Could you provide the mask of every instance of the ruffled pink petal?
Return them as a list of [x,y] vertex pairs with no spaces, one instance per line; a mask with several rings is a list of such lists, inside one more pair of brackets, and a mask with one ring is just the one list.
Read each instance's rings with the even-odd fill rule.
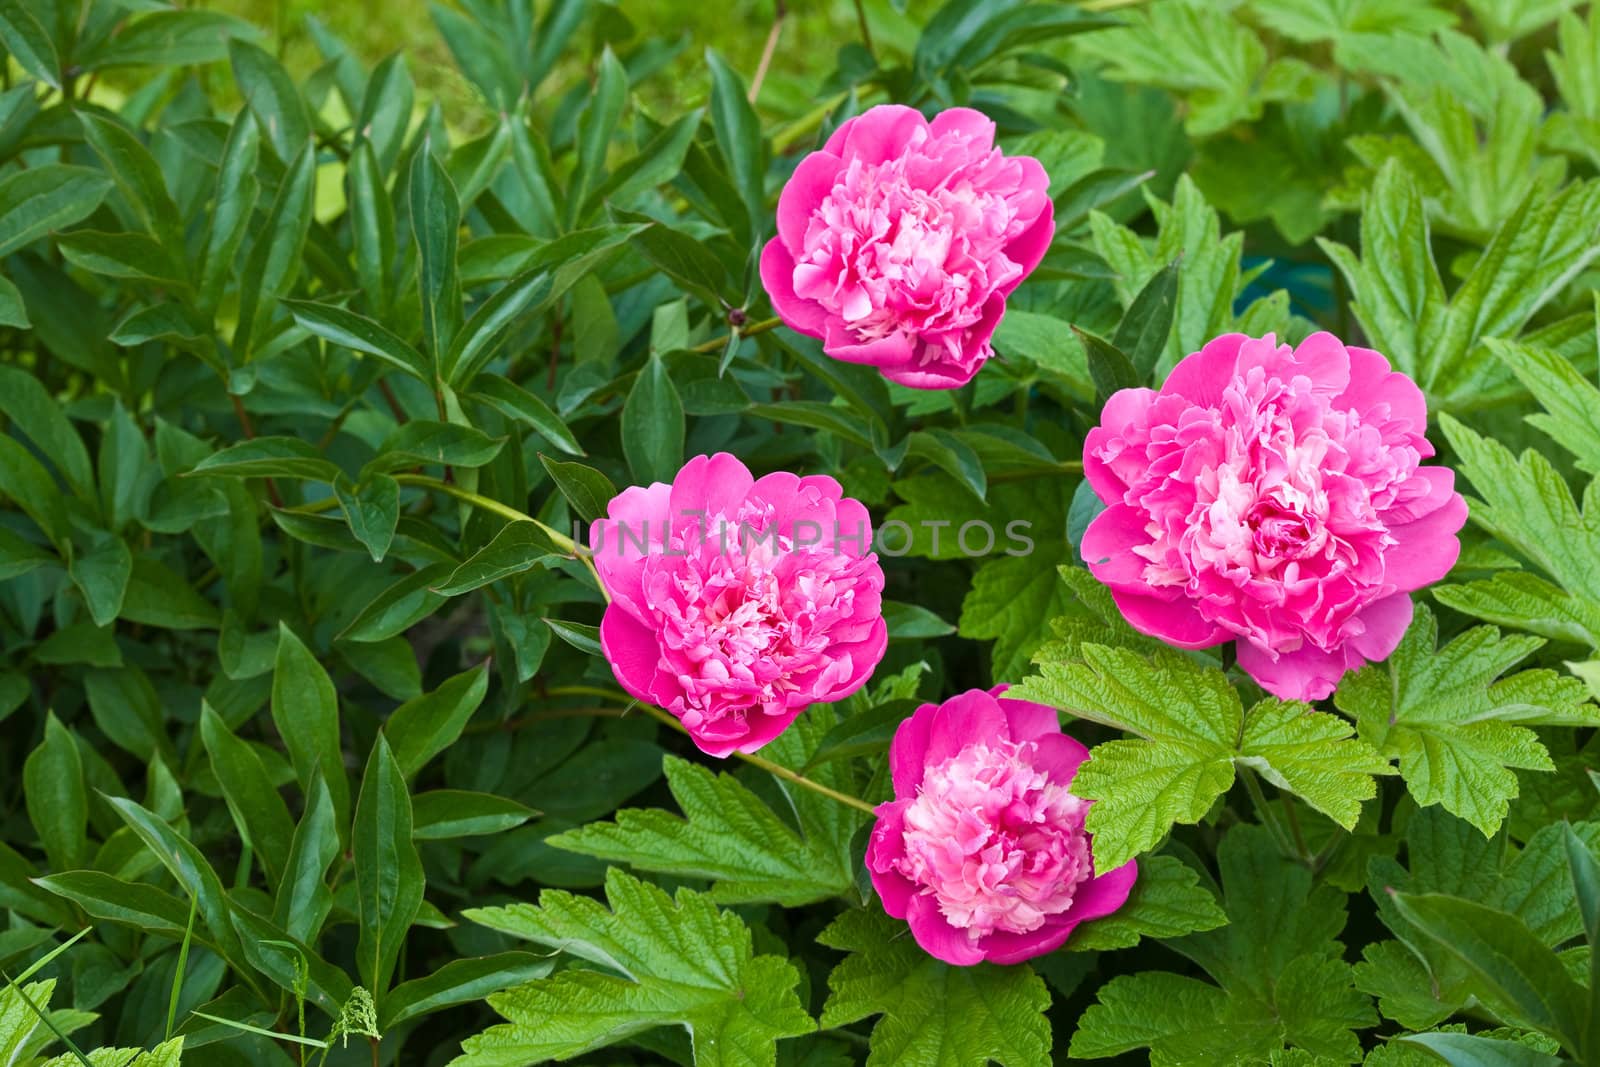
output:
[[1375,662],[1384,660],[1395,650],[1411,623],[1414,613],[1414,604],[1409,594],[1400,593],[1379,600],[1365,608],[1357,617],[1365,628],[1364,633],[1351,639],[1347,646],[1354,655],[1347,656],[1347,668],[1359,667],[1363,660]]
[[1271,653],[1246,640],[1237,641],[1237,663],[1267,692],[1284,700],[1315,701],[1325,698],[1334,691],[1347,669],[1347,658],[1343,650],[1336,652],[1325,651],[1308,642],[1296,651],[1278,653],[1274,661]]
[[1005,687],[997,686],[989,694],[998,698],[997,703],[1008,719],[1010,739],[1018,742],[1032,740],[1042,737],[1059,735],[1061,728],[1058,712],[1055,708],[1029,701],[999,697]]
[[1402,373],[1392,371],[1390,363],[1382,354],[1370,349],[1347,346],[1351,364],[1350,381],[1343,394],[1336,398],[1337,406],[1349,408],[1366,417],[1381,407],[1387,409],[1389,418],[1407,423],[1419,438],[1425,431],[1427,422],[1425,397],[1416,383]]
[[868,110],[838,132],[846,134],[837,148],[832,137],[823,150],[846,159],[854,157],[871,164],[901,156],[918,131],[927,129],[927,122],[918,110],[900,105],[881,105]]
[[674,479],[669,502],[673,523],[685,522],[699,526],[699,516],[709,516],[721,513],[735,514],[754,483],[751,473],[737,457],[727,453],[719,453],[710,456],[700,455],[689,460]]
[[638,618],[646,618],[641,578],[643,565],[649,553],[640,545],[659,546],[664,542],[670,513],[670,486],[665,483],[655,483],[648,487],[628,487],[608,503],[607,517],[591,523],[589,546],[594,552],[593,562],[602,581],[614,600]]
[[776,214],[778,239],[792,252],[804,248],[806,234],[811,218],[831,192],[845,163],[842,159],[826,152],[814,152],[802,159],[780,194]]
[[1102,582],[1114,588],[1133,586],[1142,587],[1149,562],[1134,550],[1149,547],[1153,540],[1146,528],[1148,517],[1142,510],[1116,501],[1093,519],[1085,531],[1080,550],[1090,571]]
[[937,959],[956,966],[970,966],[984,961],[984,953],[972,944],[964,930],[953,927],[940,912],[937,903],[927,895],[914,895],[908,902],[906,919],[916,941],[924,950]]
[[956,107],[944,110],[934,117],[930,124],[932,134],[937,138],[957,135],[970,139],[976,149],[987,152],[994,145],[995,123],[981,112],[966,107]]
[[760,272],[764,288],[778,315],[786,325],[798,332],[821,338],[825,329],[828,314],[818,305],[795,294],[793,279],[795,264],[792,256],[776,236],[764,246],[760,261]]
[[872,884],[886,911],[892,917],[902,919],[906,916],[911,896],[917,891],[913,884],[893,869],[893,863],[903,855],[904,809],[910,800],[901,800],[879,805],[877,809],[878,821],[870,837],[865,859]]
[[1072,780],[1081,764],[1089,758],[1088,749],[1078,741],[1059,732],[1052,732],[1034,736],[1031,741],[1036,747],[1031,759],[1032,764],[1039,769],[1047,772],[1052,780],[1058,782],[1067,782]]
[[1120,390],[1112,395],[1102,411],[1101,424],[1090,431],[1086,438],[1083,459],[1085,477],[1102,502],[1108,504],[1121,502],[1128,487],[1125,481],[1104,458],[1106,449],[1116,447],[1119,455],[1124,446],[1115,442],[1122,442],[1130,428],[1143,424],[1158,395],[1154,390],[1138,388]]
[[1012,965],[1050,953],[1061,947],[1068,939],[1078,921],[1069,915],[1054,918],[1040,928],[1026,933],[1018,933],[996,930],[979,939],[978,947],[985,961],[999,965]]
[[897,798],[913,797],[922,781],[927,759],[933,721],[939,710],[939,705],[925,704],[916,709],[912,716],[901,723],[891,741],[889,759],[892,787]]
[[1008,717],[995,699],[983,690],[973,689],[949,699],[937,707],[930,720],[925,760],[926,764],[938,764],[953,757],[970,744],[980,741],[1011,740]]
[[655,690],[660,655],[655,633],[629,614],[624,608],[614,603],[606,608],[600,628],[600,641],[603,653],[620,685],[634,698],[656,704],[659,698]]
[[1179,598],[1169,599],[1113,588],[1112,595],[1125,620],[1135,629],[1180,648],[1193,649],[1209,648],[1231,637],[1226,629],[1206,619],[1190,601]]
[[1220,336],[1204,345],[1200,351],[1184,357],[1175,367],[1159,391],[1163,395],[1181,395],[1198,406],[1209,407],[1221,403],[1223,390],[1233,378],[1241,349],[1249,338],[1240,332]]
[[[1390,532],[1397,542],[1384,553],[1387,580],[1396,588],[1407,592],[1425,587],[1445,577],[1459,558],[1460,544],[1457,535],[1467,519],[1467,505],[1461,495],[1451,491],[1442,506],[1409,523],[1391,528]],[[1445,475],[1454,475],[1443,469]]]

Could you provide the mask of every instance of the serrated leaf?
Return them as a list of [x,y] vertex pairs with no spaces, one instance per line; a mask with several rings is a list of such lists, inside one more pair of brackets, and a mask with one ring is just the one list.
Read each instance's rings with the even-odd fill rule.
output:
[[1076,1057],[1099,1058],[1148,1048],[1153,1067],[1168,1067],[1195,1062],[1261,1061],[1287,1046],[1349,1064],[1360,1058],[1360,1044],[1354,1032],[1376,1021],[1367,998],[1355,989],[1337,937],[1346,919],[1341,893],[1328,886],[1313,888],[1310,871],[1279,853],[1265,830],[1244,824],[1229,831],[1218,852],[1228,925],[1168,943],[1198,964],[1219,984],[1163,973],[1128,974],[1106,983],[1080,1021],[1069,1052]]
[[627,863],[640,870],[715,880],[711,897],[723,903],[771,902],[791,908],[850,893],[855,884],[855,867],[850,842],[859,819],[848,820],[841,834],[827,835],[816,827],[802,837],[736,778],[669,755],[664,762],[666,779],[683,817],[657,809],[626,809],[617,813],[615,822],[590,824],[547,839],[551,845],[609,861]]
[[989,963],[956,968],[928,956],[904,931],[903,925],[876,911],[847,911],[817,937],[825,945],[852,953],[828,975],[829,995],[821,1020],[824,1028],[844,1026],[870,1016],[881,1015],[872,1032],[868,1067],[980,1067],[992,1061],[1007,1067],[1044,1067],[1052,1062],[1050,1025],[1043,1014],[1051,1002],[1044,982],[1027,967],[1000,967]]
[[1388,764],[1365,742],[1351,738],[1352,729],[1340,719],[1298,703],[1266,699],[1246,713],[1235,690],[1221,671],[1202,667],[1180,653],[1164,650],[1147,659],[1134,651],[1084,643],[1070,660],[1041,657],[1042,674],[1025,680],[1010,693],[1013,697],[1049,704],[1075,716],[1138,735],[1144,740],[1113,740],[1096,747],[1073,781],[1074,794],[1094,800],[1085,825],[1095,836],[1096,870],[1102,873],[1157,845],[1174,823],[1197,823],[1234,781],[1236,764],[1253,768],[1280,788],[1297,794],[1348,829],[1354,825],[1362,802],[1376,794],[1374,775],[1388,772]]
[[1500,675],[1544,644],[1540,639],[1525,635],[1502,637],[1494,627],[1478,627],[1436,650],[1437,626],[1427,607],[1418,605],[1411,627],[1386,663],[1369,665],[1344,680],[1335,696],[1336,706],[1356,720],[1360,736],[1386,756],[1397,759],[1409,790],[1420,805],[1438,804],[1473,823],[1488,837],[1498,828],[1519,788],[1512,769],[1553,770],[1548,753],[1528,725],[1600,725],[1600,710],[1587,702],[1580,682],[1547,670],[1523,671],[1500,680]]
[[607,970],[568,970],[489,998],[490,1005],[509,1021],[467,1040],[452,1067],[516,1067],[579,1055],[663,1026],[684,1026],[690,1031],[696,1067],[772,1067],[776,1062],[776,1040],[812,1032],[814,1025],[794,993],[800,975],[786,959],[754,954],[751,932],[735,914],[719,909],[706,895],[680,889],[675,897],[612,868],[606,875],[607,907],[593,899],[558,890],[544,890],[537,906],[527,903],[465,912],[468,919],[504,934],[559,949]]
[[1131,947],[1145,937],[1168,939],[1221,926],[1228,921],[1212,892],[1200,885],[1198,873],[1174,856],[1153,855],[1139,859],[1138,877],[1126,902],[1113,914],[1078,926],[1065,946],[1070,951],[1104,951]]

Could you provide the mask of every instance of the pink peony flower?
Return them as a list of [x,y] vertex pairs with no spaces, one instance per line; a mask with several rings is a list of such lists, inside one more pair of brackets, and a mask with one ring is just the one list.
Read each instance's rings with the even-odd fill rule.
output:
[[1082,745],[1061,733],[1055,710],[1042,705],[999,697],[1003,685],[990,692],[972,690],[937,705],[924,705],[898,727],[889,752],[895,800],[881,805],[865,858],[872,881],[889,915],[906,919],[917,942],[933,956],[950,964],[1015,963],[1057,949],[1080,922],[1109,915],[1125,902],[1138,873],[1133,860],[1096,878],[1084,818],[1091,802],[1071,795],[1068,787],[1088,753]]
[[992,353],[990,340],[1009,295],[1042,258],[1055,232],[1044,168],[1033,157],[1007,157],[994,147],[994,124],[976,110],[948,109],[929,122],[915,109],[884,104],[841,124],[823,148],[802,160],[782,192],[777,209],[777,236],[764,247],[760,266],[763,283],[779,315],[794,330],[823,339],[825,352],[837,359],[876,366],[892,381],[922,389],[956,388],[968,382]]
[[1434,451],[1426,439],[1426,406],[1418,386],[1375,351],[1345,345],[1328,333],[1317,333],[1295,348],[1237,334],[1221,336],[1179,362],[1161,390],[1131,389],[1115,393],[1085,443],[1085,476],[1108,508],[1091,523],[1083,540],[1083,555],[1133,627],[1179,647],[1200,648],[1237,638],[1238,663],[1267,690],[1285,699],[1317,700],[1331,693],[1346,670],[1391,654],[1413,616],[1409,592],[1442,578],[1456,561],[1466,508],[1450,469],[1420,465]]
[[681,720],[698,747],[714,756],[754,751],[774,738],[810,704],[839,700],[864,685],[885,652],[888,632],[880,610],[884,576],[871,549],[869,513],[830,477],[773,473],[756,480],[738,458],[724,453],[690,459],[671,483],[628,488],[610,502],[607,517],[593,523],[589,541],[596,568],[611,597],[600,628],[601,646],[620,684],[630,695],[665,709]]

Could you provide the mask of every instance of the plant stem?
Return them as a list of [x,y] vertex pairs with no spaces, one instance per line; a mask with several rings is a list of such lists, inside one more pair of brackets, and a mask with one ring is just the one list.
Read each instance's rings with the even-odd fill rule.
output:
[[1303,856],[1303,852],[1297,851],[1276,815],[1270,808],[1253,771],[1246,767],[1241,767],[1239,773],[1259,817],[1272,834],[1283,851]]
[[691,350],[698,353],[710,353],[719,351],[735,336],[742,338],[762,334],[782,325],[782,319],[774,317],[747,326],[741,327],[695,346]]
[[[875,807],[863,800],[838,791],[788,768],[759,756],[735,751],[733,755],[747,763],[783,779],[870,815],[876,815]],[[687,728],[677,719],[662,709],[641,702],[636,705],[651,716],[682,733],[688,734]]]
[[530,522],[539,527],[557,547],[581,561],[590,572],[597,587],[608,604],[611,596],[600,578],[588,553],[582,550],[571,538],[525,513],[509,506],[456,485],[426,476],[413,474],[395,474],[398,483],[439,491],[508,520]]
[[757,99],[775,51],[787,13],[785,0],[776,0],[774,20],[767,37],[758,65],[747,94],[747,101],[754,106]]
[[877,59],[869,25],[865,10],[864,0],[855,0],[855,8],[864,47],[875,63]]

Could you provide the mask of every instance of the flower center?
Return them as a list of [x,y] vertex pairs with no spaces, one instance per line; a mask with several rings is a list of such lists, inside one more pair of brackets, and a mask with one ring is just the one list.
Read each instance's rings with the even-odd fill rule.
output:
[[944,917],[974,940],[994,931],[1025,933],[1040,928],[1049,916],[1063,913],[1071,906],[1077,887],[1092,875],[1088,838],[1082,824],[1088,804],[1031,762],[1036,745],[1002,741],[993,746],[979,742],[926,771],[917,799],[904,810],[904,852],[895,862],[896,870],[935,898]]

